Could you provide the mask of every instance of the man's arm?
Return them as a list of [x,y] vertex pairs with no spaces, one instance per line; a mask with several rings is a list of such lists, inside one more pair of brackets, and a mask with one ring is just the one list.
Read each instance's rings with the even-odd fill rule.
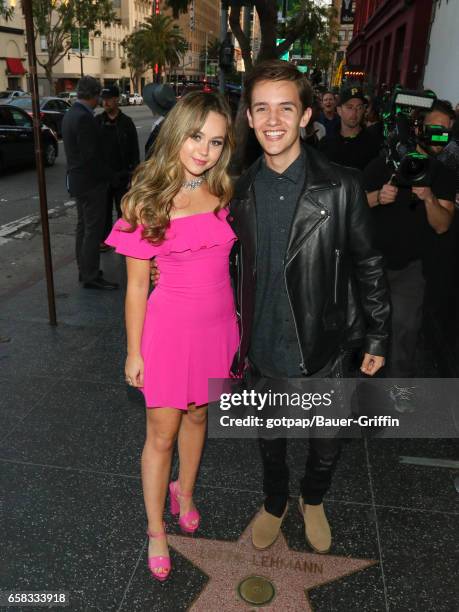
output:
[[454,203],[448,200],[437,198],[430,187],[412,187],[412,191],[419,199],[424,201],[428,223],[437,234],[445,233],[449,228],[452,222],[454,214]]
[[133,172],[140,162],[140,157],[139,142],[138,137],[137,130],[134,123],[131,118],[129,118],[128,137],[130,146],[129,147],[130,153],[128,161],[130,170]]
[[359,289],[362,308],[366,319],[367,329],[365,340],[364,351],[370,357],[379,356],[383,358],[386,354],[390,328],[390,298],[383,265],[383,258],[380,252],[374,249],[372,242],[372,232],[369,207],[364,193],[357,178],[352,174],[350,191],[352,195],[351,200],[348,204],[349,209],[348,224],[348,232],[350,249],[353,265],[353,273]]

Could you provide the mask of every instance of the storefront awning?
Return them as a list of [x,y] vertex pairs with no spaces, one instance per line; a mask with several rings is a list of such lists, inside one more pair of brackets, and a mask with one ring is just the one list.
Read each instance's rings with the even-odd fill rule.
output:
[[22,75],[26,73],[27,72],[22,63],[22,60],[19,58],[6,58],[8,72],[12,75]]

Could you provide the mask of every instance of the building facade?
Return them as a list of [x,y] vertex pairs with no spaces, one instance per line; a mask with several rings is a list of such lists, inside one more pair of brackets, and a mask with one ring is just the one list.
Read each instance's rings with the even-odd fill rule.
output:
[[[113,7],[117,15],[117,21],[108,28],[100,27],[101,35],[96,37],[93,33],[89,33],[88,42],[88,48],[81,53],[77,48],[71,50],[53,67],[54,88],[56,92],[74,90],[81,74],[90,75],[100,80],[104,87],[117,82],[123,91],[134,91],[135,84],[131,82],[129,68],[127,64],[122,43],[123,39],[137,28],[152,12],[152,3],[148,0],[113,0]],[[46,78],[43,69],[38,66],[40,95],[50,95],[51,87]],[[43,38],[37,38],[36,52],[37,58],[42,62],[46,61],[46,43]],[[141,86],[153,79],[151,70],[142,77]]]
[[333,0],[333,6],[335,10],[335,23],[331,31],[336,32],[336,39],[333,40],[338,46],[333,58],[330,70],[331,77],[329,80],[332,82],[335,78],[345,57],[348,46],[353,36],[355,11],[356,0]]
[[20,3],[16,0],[6,0],[6,6],[14,8],[12,19],[6,20],[0,16],[0,91],[8,89],[14,90],[16,89],[27,91],[28,89],[26,74],[27,70],[25,36],[24,21],[21,10]]
[[349,44],[346,55],[348,68],[364,69],[368,83],[377,88],[384,84],[392,86],[398,83],[410,89],[417,89],[422,86],[425,57],[432,11],[432,0],[357,0],[356,7],[353,37]]
[[[190,0],[188,7],[188,12],[179,16],[177,23],[182,33],[188,44],[188,51],[183,57],[181,65],[177,67],[177,73],[191,78],[204,77],[206,46],[208,50],[216,40],[220,39],[220,2],[216,0]],[[208,54],[207,60],[208,75],[214,74],[217,58]],[[161,9],[167,14],[167,9]]]
[[[81,45],[76,44],[53,68],[53,84],[51,85],[46,77],[43,67],[37,65],[39,90],[40,96],[74,90],[81,74],[91,75],[100,80],[104,86],[116,83],[120,86],[122,91],[134,91],[136,86],[132,80],[122,43],[125,37],[134,31],[154,12],[171,13],[162,0],[113,0],[113,6],[118,19],[108,28],[101,27],[99,36],[89,33],[86,48],[81,49]],[[220,35],[220,3],[213,0],[191,0],[187,13],[179,17],[177,23],[188,44],[188,50],[176,72],[191,78],[203,77],[205,69],[205,52]],[[19,0],[6,0],[7,4],[16,8],[11,21],[0,20],[0,89],[19,89],[28,90],[26,75],[27,66],[25,36],[25,26]],[[36,42],[37,60],[46,63],[46,38],[38,36]],[[141,91],[144,85],[154,79],[153,72],[149,67],[141,78],[138,87]],[[217,59],[208,55],[208,74],[212,74]]]
[[427,61],[424,76],[424,87],[433,90],[439,97],[450,100],[453,105],[459,104],[459,77],[458,73],[459,61],[459,39],[458,35],[459,15],[459,2],[452,0],[434,0],[432,19],[428,48]]

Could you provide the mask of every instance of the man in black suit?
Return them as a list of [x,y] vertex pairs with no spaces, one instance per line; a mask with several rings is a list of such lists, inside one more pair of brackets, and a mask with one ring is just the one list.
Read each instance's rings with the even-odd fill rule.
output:
[[119,288],[117,284],[104,279],[99,269],[100,257],[99,246],[104,227],[106,214],[106,195],[108,186],[114,179],[114,174],[104,161],[100,128],[94,117],[94,109],[98,106],[101,87],[94,77],[86,76],[80,79],[77,89],[77,100],[64,117],[62,131],[67,162],[67,187],[71,196],[75,197],[77,205],[76,256],[79,272],[79,280],[83,282],[83,287],[89,289],[111,290]]

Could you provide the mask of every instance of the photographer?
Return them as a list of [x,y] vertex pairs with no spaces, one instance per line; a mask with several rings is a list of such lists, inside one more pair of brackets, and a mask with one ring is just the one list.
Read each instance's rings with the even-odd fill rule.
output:
[[[383,157],[375,158],[364,170],[364,187],[367,193],[368,203],[372,210],[375,245],[385,256],[393,306],[391,346],[386,371],[388,377],[413,377],[415,372],[414,366],[416,343],[422,320],[422,310],[426,279],[434,273],[441,274],[450,263],[444,259],[434,262],[436,270],[432,270],[432,253],[442,252],[442,246],[449,244],[447,233],[453,219],[455,190],[454,177],[450,170],[435,158],[444,147],[428,144],[425,137],[426,126],[441,126],[449,131],[452,123],[448,106],[438,99],[424,117],[421,128],[416,128],[416,152],[429,156],[429,178],[417,186],[401,186],[392,163]],[[396,405],[400,411],[409,410],[409,397],[405,397]]]

